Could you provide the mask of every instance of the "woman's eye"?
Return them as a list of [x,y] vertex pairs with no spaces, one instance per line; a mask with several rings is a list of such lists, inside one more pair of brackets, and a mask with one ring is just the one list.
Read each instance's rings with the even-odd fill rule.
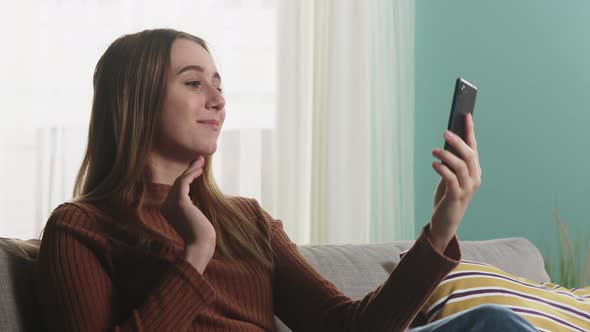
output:
[[190,82],[186,82],[185,85],[190,86],[196,88],[200,88],[202,84],[200,81],[188,81]]

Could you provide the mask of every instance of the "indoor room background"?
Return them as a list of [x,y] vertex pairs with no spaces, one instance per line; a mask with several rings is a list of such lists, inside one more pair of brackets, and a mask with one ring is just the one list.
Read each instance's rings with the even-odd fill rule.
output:
[[463,77],[479,87],[474,118],[483,172],[482,185],[470,206],[458,233],[461,240],[481,240],[508,237],[525,237],[536,245],[556,269],[558,265],[558,235],[555,214],[568,226],[571,240],[578,243],[577,260],[583,260],[590,237],[590,152],[590,2],[583,0],[524,0],[520,1],[412,0],[229,0],[217,1],[30,0],[17,2],[1,1],[0,20],[1,35],[0,76],[0,180],[0,237],[37,238],[53,208],[70,198],[73,181],[83,153],[92,95],[91,81],[95,63],[111,41],[123,34],[158,27],[178,28],[207,39],[224,81],[228,116],[215,159],[215,177],[224,192],[256,198],[275,217],[282,220],[289,235],[297,243],[364,243],[414,239],[431,215],[434,190],[438,177],[431,168],[431,149],[442,146],[456,77]]
[[430,168],[430,148],[442,142],[440,133],[446,126],[455,76],[462,76],[476,84],[479,89],[474,117],[483,174],[481,187],[474,197],[459,231],[460,239],[478,240],[502,237],[522,236],[533,242],[545,256],[558,253],[557,230],[553,208],[568,226],[572,242],[581,242],[577,254],[581,260],[588,251],[590,229],[590,2],[582,0],[552,1],[472,1],[462,0],[440,1],[418,0],[416,4],[416,25],[415,152],[416,220],[428,220],[430,211],[424,208],[432,201],[432,187],[437,180]]

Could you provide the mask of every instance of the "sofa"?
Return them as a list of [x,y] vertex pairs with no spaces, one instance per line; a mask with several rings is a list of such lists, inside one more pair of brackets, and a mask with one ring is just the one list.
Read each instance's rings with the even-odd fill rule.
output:
[[[400,241],[391,243],[356,245],[310,245],[300,246],[299,250],[319,271],[323,276],[330,280],[351,298],[358,299],[374,289],[384,281],[399,261],[399,253],[412,245],[413,241]],[[36,304],[33,280],[33,270],[34,262],[17,255],[18,248],[12,239],[0,238],[0,331],[43,331],[41,318]],[[546,282],[550,280],[544,268],[544,261],[538,249],[525,238],[508,238],[483,241],[460,241],[464,259],[484,262],[497,266],[514,275],[531,279],[540,282]],[[292,331],[276,318],[277,330],[281,332]]]

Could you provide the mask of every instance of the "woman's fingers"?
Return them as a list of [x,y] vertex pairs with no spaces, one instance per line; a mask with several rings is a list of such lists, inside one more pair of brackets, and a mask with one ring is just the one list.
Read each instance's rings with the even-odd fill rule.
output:
[[196,168],[187,172],[180,177],[180,185],[187,188],[188,189],[195,179],[199,177],[202,173],[202,169],[200,168]]
[[466,144],[476,151],[477,149],[477,144],[475,134],[473,118],[472,114],[467,114],[465,117],[465,136],[466,134],[465,142]]
[[441,162],[455,174],[460,186],[463,187],[468,187],[470,180],[470,176],[469,171],[464,161],[449,151],[442,149],[434,149],[432,152],[433,156],[440,160]]
[[474,151],[475,155],[475,163],[476,163],[475,167],[478,172],[478,175],[481,176],[481,168],[479,159],[477,143],[475,134],[474,123],[472,114],[467,114],[465,120],[466,144]]
[[446,184],[447,190],[450,190],[455,191],[460,190],[460,187],[459,182],[455,174],[446,166],[445,165],[438,162],[433,162],[432,165],[433,169],[441,176],[443,180]]
[[465,141],[455,134],[447,130],[444,135],[445,141],[456,150],[458,155],[455,155],[449,151],[438,149],[433,150],[433,156],[441,160],[448,169],[455,174],[461,188],[466,191],[470,192],[479,187],[481,180],[481,169],[478,156],[472,116],[468,114],[465,119],[466,129],[466,137]]
[[190,186],[194,180],[200,176],[203,172],[202,168],[204,164],[204,157],[200,156],[198,159],[194,160],[190,163],[188,168],[175,180],[173,187],[176,187],[176,191],[181,195],[188,195],[190,190]]
[[471,176],[479,176],[480,170],[478,158],[476,151],[471,148],[467,143],[463,141],[460,137],[448,130],[444,133],[444,138],[448,144],[452,146],[458,153],[460,158],[464,161],[467,166],[468,171]]
[[191,162],[188,167],[184,172],[182,175],[183,175],[190,172],[195,170],[196,169],[200,169],[203,167],[204,163],[204,157],[200,156],[200,157],[192,161]]

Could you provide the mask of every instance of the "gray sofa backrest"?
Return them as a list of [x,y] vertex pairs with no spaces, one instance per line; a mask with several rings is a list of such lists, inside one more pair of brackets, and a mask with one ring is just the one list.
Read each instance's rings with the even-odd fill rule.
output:
[[[401,241],[387,244],[299,246],[299,250],[319,271],[323,276],[330,280],[346,294],[355,299],[360,298],[381,284],[399,261],[399,253],[410,247],[413,241]],[[18,249],[11,239],[0,239],[0,331],[41,331],[42,322],[35,296],[34,275],[34,261],[27,260],[15,254]],[[515,275],[542,282],[550,280],[544,269],[543,259],[536,247],[524,238],[511,238],[486,241],[461,241],[464,259],[474,260],[493,264]],[[291,331],[277,319],[278,332]]]
[[[354,299],[361,298],[384,282],[390,273],[400,260],[399,255],[402,251],[409,249],[414,241],[398,241],[393,243],[358,245],[332,245],[300,246],[299,250],[308,261],[317,268],[322,275],[331,281],[348,296]],[[464,259],[488,263],[498,267],[514,275],[541,282],[549,282],[549,277],[545,271],[543,258],[538,249],[528,240],[524,238],[506,238],[483,241],[461,241],[461,247]],[[291,332],[280,320],[276,319],[279,332]]]
[[[363,296],[381,284],[400,261],[399,254],[411,246],[414,241],[400,241],[392,243],[359,245],[334,245],[300,246],[300,251],[307,260],[319,270],[322,275],[332,281],[349,296],[355,299]],[[543,257],[535,246],[525,238],[508,238],[484,241],[461,241],[461,247],[464,259],[488,263],[498,267],[512,274],[541,282],[549,281],[549,277],[545,271]]]
[[42,322],[35,296],[34,271],[34,262],[26,259],[14,253],[19,251],[17,246],[13,243],[11,239],[4,239],[0,238],[0,331],[41,331]]

